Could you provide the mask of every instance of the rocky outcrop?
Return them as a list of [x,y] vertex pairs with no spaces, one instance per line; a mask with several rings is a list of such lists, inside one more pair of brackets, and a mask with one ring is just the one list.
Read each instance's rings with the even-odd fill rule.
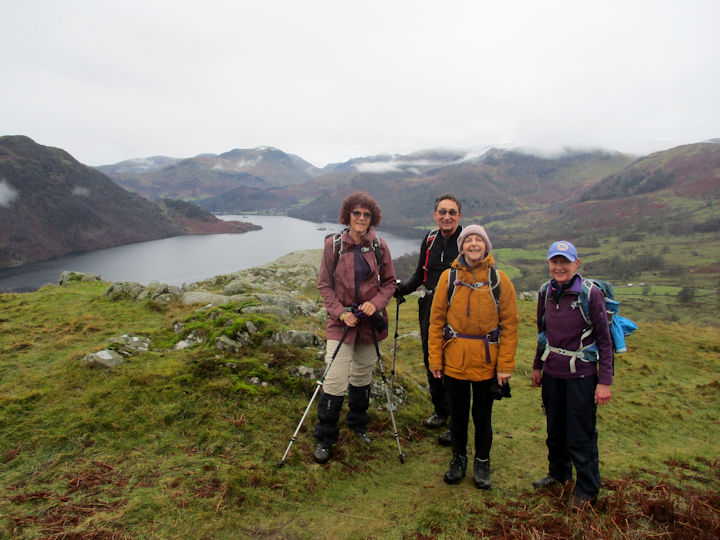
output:
[[[207,312],[207,321],[215,320],[223,311],[214,308],[232,304],[228,309],[243,317],[250,315],[273,315],[290,328],[276,328],[270,333],[262,332],[252,320],[247,320],[231,333],[196,328],[189,332],[183,322],[174,323],[173,329],[178,338],[172,349],[178,351],[194,347],[211,347],[222,357],[243,357],[258,348],[279,347],[283,349],[290,347],[312,350],[314,357],[321,361],[325,357],[324,332],[326,312],[317,292],[317,275],[321,254],[319,250],[293,252],[268,264],[180,287],[153,282],[146,286],[133,282],[116,282],[109,285],[103,294],[109,299],[143,301],[160,305],[176,302],[180,304],[197,306],[196,313]],[[122,336],[109,340],[108,348],[85,355],[82,364],[110,369],[120,366],[128,357],[152,350],[149,340],[135,336]],[[371,390],[373,407],[384,410],[388,407],[387,395],[381,382],[375,381]],[[294,376],[318,381],[325,369],[299,365],[292,370]],[[391,407],[397,407],[405,401],[405,390],[398,385],[393,385]],[[245,381],[250,384],[263,387],[271,384],[255,376]],[[397,339],[419,339],[418,333],[414,331]],[[83,274],[73,273],[73,280],[84,280]],[[296,322],[301,319],[306,321],[306,328],[300,328]]]
[[69,271],[62,272],[58,283],[60,286],[64,286],[74,282],[99,281],[102,279],[100,275],[95,273],[82,273]]
[[[218,306],[231,303],[244,304],[243,313],[269,313],[287,321],[299,316],[325,318],[325,312],[319,299],[312,301],[307,300],[304,291],[312,291],[316,294],[317,275],[321,253],[318,249],[293,252],[273,262],[260,266],[180,287],[153,282],[145,286],[135,282],[114,282],[105,290],[104,295],[112,299],[128,298],[139,301],[146,300],[159,305],[177,302],[187,305]],[[77,277],[84,274],[72,273]]]
[[149,351],[152,341],[147,337],[124,334],[118,337],[109,339],[109,347],[102,350],[87,354],[81,361],[81,365],[110,369],[117,367],[124,363],[126,358],[140,354]]

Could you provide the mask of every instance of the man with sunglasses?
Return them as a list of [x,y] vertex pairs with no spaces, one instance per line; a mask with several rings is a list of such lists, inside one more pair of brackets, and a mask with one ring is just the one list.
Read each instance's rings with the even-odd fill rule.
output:
[[[451,267],[452,263],[458,256],[457,240],[462,230],[460,224],[462,204],[453,194],[446,193],[435,199],[433,216],[438,228],[429,232],[422,241],[417,267],[414,273],[406,282],[398,283],[394,296],[400,301],[423,284],[426,293],[418,299],[418,312],[424,362],[426,369],[430,394],[434,409],[433,414],[424,422],[427,427],[435,429],[442,427],[446,424],[450,415],[450,407],[449,400],[441,379],[435,378],[429,369],[428,350],[428,335],[433,294],[439,278],[443,271]],[[451,445],[450,429],[439,435],[438,441],[445,446]]]

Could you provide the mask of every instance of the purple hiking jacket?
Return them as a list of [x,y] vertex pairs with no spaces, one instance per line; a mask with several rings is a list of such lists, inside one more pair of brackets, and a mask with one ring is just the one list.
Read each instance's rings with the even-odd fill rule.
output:
[[[580,360],[576,360],[576,373],[570,371],[570,357],[550,351],[545,361],[540,360],[544,350],[543,346],[538,345],[533,364],[533,369],[538,369],[555,378],[566,379],[583,377],[598,374],[598,384],[612,385],[613,373],[613,348],[603,294],[597,288],[592,287],[589,299],[590,313],[593,329],[593,334],[586,339],[586,345],[594,340],[599,350],[599,361],[595,363]],[[541,291],[538,296],[537,317],[538,332],[545,330],[547,339],[552,346],[572,351],[580,349],[580,338],[587,326],[579,305],[579,297],[583,279],[580,273],[570,288],[562,293],[557,305],[549,292],[545,301]],[[545,324],[543,329],[543,315],[545,319]]]

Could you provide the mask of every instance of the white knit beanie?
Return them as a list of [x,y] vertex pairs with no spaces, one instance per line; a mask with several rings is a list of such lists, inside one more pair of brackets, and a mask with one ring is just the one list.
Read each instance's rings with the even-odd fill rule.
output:
[[463,228],[457,240],[458,250],[462,252],[462,248],[464,241],[468,236],[473,234],[481,236],[485,242],[486,248],[485,257],[492,249],[492,245],[487,234],[485,229],[481,226],[476,224],[471,224]]

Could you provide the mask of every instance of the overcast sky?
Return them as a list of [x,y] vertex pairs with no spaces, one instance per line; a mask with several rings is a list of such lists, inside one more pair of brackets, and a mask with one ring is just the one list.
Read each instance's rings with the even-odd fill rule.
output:
[[547,149],[595,146],[640,154],[720,136],[720,1],[716,0],[516,0],[251,0],[87,0],[0,0],[0,135],[27,135],[41,144],[63,148],[84,164],[99,165],[155,155],[182,157],[267,145],[298,155],[316,166],[379,153],[404,153],[432,147],[470,148],[501,143]]

